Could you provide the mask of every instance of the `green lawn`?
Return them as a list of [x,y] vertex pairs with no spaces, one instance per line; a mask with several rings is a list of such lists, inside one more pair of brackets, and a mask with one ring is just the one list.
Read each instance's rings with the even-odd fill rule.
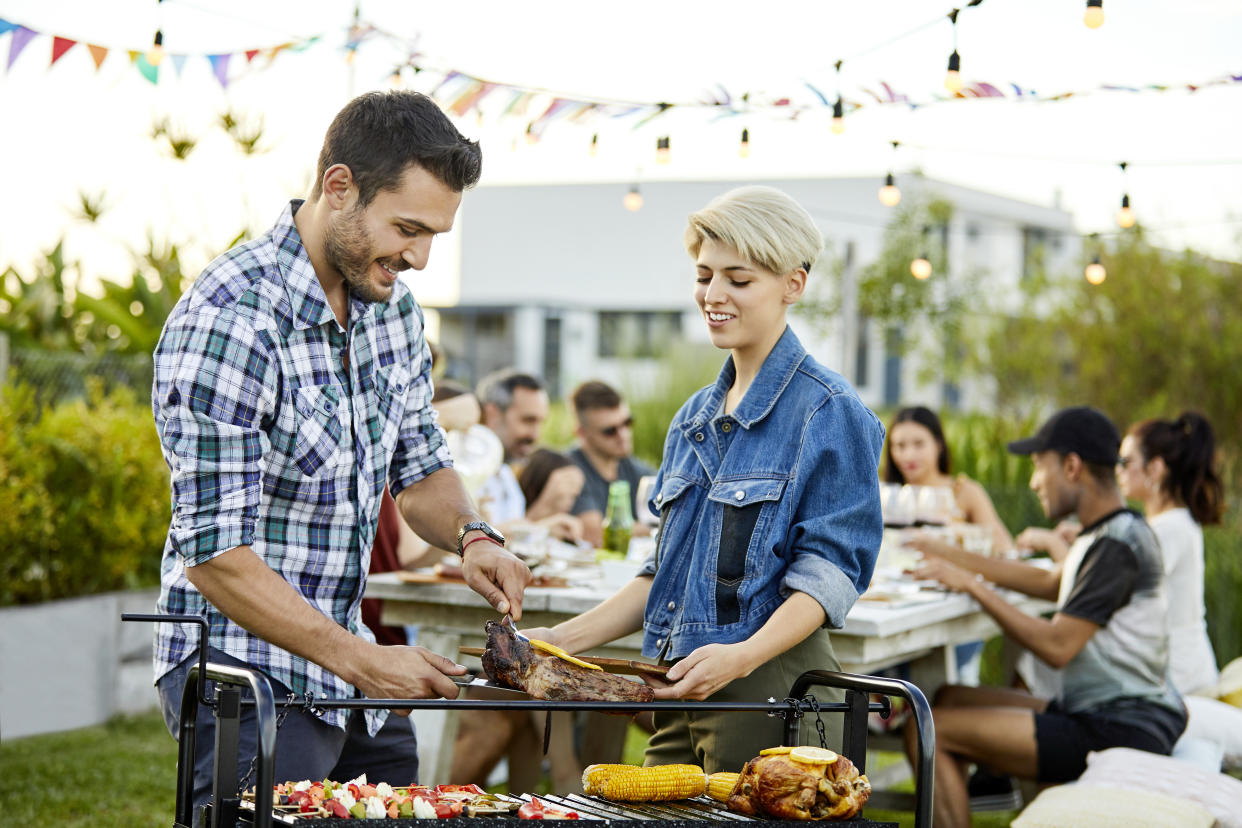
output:
[[[168,734],[159,713],[115,718],[103,726],[0,742],[0,824],[33,828],[147,828],[171,828],[175,798],[176,744]],[[633,726],[627,738],[624,761],[641,764],[647,734]],[[973,828],[1000,828],[1008,825],[1015,812],[975,815]],[[902,827],[913,826],[913,814],[866,810],[866,816],[874,821],[897,821]]]
[[169,735],[158,713],[112,719],[105,725],[2,742],[0,746],[0,823],[25,828],[84,827],[97,828],[171,828],[175,799],[176,743]]

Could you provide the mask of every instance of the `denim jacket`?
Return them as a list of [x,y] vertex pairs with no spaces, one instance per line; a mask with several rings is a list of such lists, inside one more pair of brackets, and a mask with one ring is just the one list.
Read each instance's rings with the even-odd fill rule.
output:
[[654,577],[645,610],[644,656],[677,659],[708,643],[733,643],[753,636],[793,591],[805,592],[822,604],[829,628],[842,628],[847,613],[870,581],[881,540],[882,526],[877,472],[885,428],[844,379],[816,362],[787,327],[735,411],[716,419],[736,375],[731,357],[725,363],[715,384],[698,391],[682,406],[668,430],[663,459],[648,506],[662,517],[657,546],[639,574]]

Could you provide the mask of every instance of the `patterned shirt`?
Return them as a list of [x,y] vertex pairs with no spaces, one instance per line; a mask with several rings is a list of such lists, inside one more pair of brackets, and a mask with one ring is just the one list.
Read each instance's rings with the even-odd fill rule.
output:
[[[211,263],[173,309],[156,350],[152,409],[172,483],[172,519],[162,561],[160,612],[204,616],[210,625],[210,645],[258,668],[297,692],[330,697],[355,697],[356,689],[320,666],[251,635],[212,607],[186,578],[186,569],[246,544],[313,607],[367,642],[374,638],[360,619],[360,605],[385,482],[394,494],[436,470],[452,465],[447,443],[431,406],[430,353],[424,336],[422,311],[399,280],[388,302],[371,304],[350,297],[348,327],[337,323],[292,219],[302,201],[294,200],[267,234],[233,249]],[[187,658],[198,644],[196,625],[158,624],[154,660],[156,680]],[[347,710],[326,711],[325,721],[344,728]],[[383,723],[385,711],[367,711],[372,735]]]

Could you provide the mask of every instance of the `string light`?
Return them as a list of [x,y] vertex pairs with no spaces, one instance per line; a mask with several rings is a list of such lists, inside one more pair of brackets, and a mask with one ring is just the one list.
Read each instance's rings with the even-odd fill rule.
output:
[[659,164],[666,164],[670,163],[671,155],[670,138],[667,136],[657,138],[656,161]]
[[836,71],[837,93],[837,97],[833,107],[833,113],[831,123],[831,130],[834,134],[841,135],[845,130],[843,107],[843,100],[841,94],[841,87],[840,74],[843,61],[839,60],[835,64]]
[[1090,29],[1097,29],[1102,26],[1105,20],[1105,16],[1102,5],[1103,0],[1086,0],[1086,8],[1083,19],[1085,25]]
[[[1128,193],[1123,193],[1121,207],[1117,213],[1116,220],[1119,226],[1123,229],[1128,229],[1134,226],[1136,222],[1136,217],[1134,212],[1131,207],[1130,198]],[[1128,166],[1127,162],[1122,162],[1119,164],[1123,177],[1123,190],[1125,189],[1124,184],[1126,171]]]
[[[881,203],[887,207],[894,207],[901,201],[901,193],[899,189],[896,185],[894,175],[890,169],[886,176],[884,185],[880,189],[878,193],[878,197]],[[899,141],[891,141],[895,155],[899,145]]]
[[163,34],[161,29],[156,31],[152,45],[145,55],[146,61],[152,66],[159,66],[163,59],[165,54],[163,43]]
[[927,240],[929,229],[925,224],[922,229],[923,252],[919,257],[914,259],[911,263],[910,269],[913,277],[919,280],[925,280],[932,275],[933,269],[927,251]]
[[1087,265],[1084,271],[1084,276],[1087,282],[1093,285],[1098,285],[1105,281],[1107,274],[1106,270],[1102,264],[1099,251],[1098,234],[1094,233],[1090,235],[1095,248],[1095,252],[1092,262]]
[[592,135],[590,143],[589,153],[591,157],[596,157],[598,153],[598,145],[599,139],[598,132]]
[[[157,30],[154,36],[152,46],[146,51],[145,58],[147,63],[154,67],[158,67],[166,54],[163,45],[163,37],[162,26],[157,22]],[[162,16],[160,10],[163,0],[157,0],[157,21],[162,21]]]
[[957,32],[956,27],[958,15],[960,10],[955,8],[947,15],[952,23],[953,37],[953,50],[949,58],[944,83],[945,88],[951,93],[956,94],[962,87],[962,82],[960,74],[960,56],[957,50]]
[[750,135],[747,127],[742,130],[739,148],[739,156],[742,158],[748,158],[750,155]]
[[626,194],[623,199],[623,205],[625,209],[631,212],[636,212],[642,208],[643,204],[643,197],[640,192],[638,184],[634,183]]
[[398,64],[394,69],[390,76],[389,81],[391,88],[397,89],[401,88],[402,82],[402,67]]

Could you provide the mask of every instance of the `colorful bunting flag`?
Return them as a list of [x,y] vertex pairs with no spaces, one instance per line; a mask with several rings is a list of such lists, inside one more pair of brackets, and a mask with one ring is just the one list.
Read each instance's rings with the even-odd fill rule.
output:
[[30,29],[19,25],[12,29],[9,55],[7,63],[6,70],[10,69],[17,58],[28,43],[34,38],[37,33]]
[[211,65],[215,76],[223,88],[227,89],[228,83],[228,67],[230,54],[217,54],[208,56]]
[[52,56],[50,65],[54,65],[59,59],[77,43],[77,41],[62,37],[56,36],[53,40]]
[[97,70],[98,71],[107,55],[108,51],[106,47],[99,46],[92,44],[88,44],[87,47]]

